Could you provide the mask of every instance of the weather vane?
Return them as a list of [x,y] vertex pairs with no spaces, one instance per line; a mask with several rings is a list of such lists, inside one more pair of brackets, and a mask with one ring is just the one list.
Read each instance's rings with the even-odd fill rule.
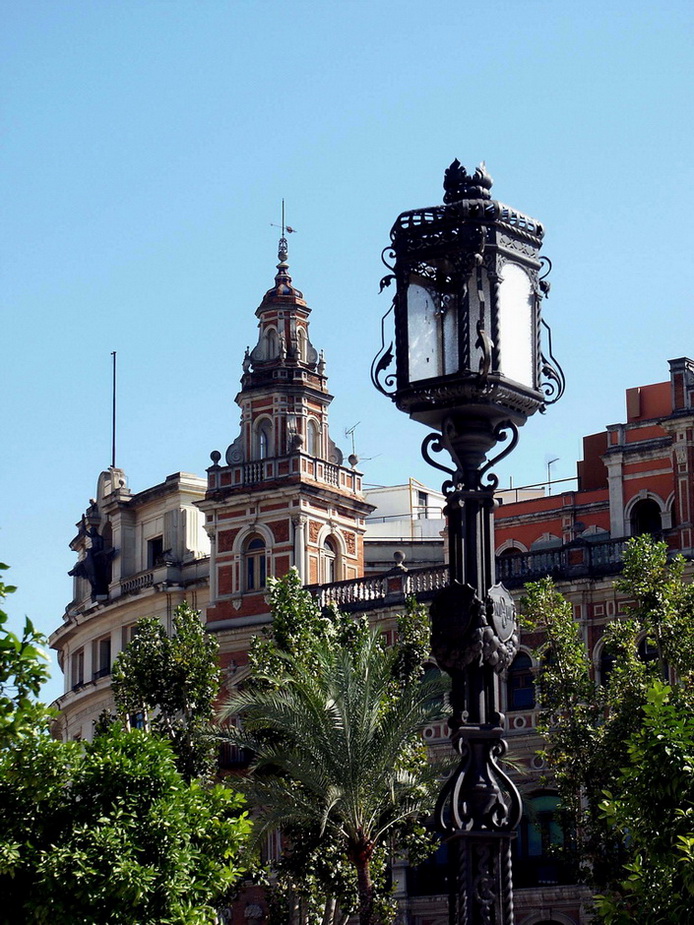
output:
[[285,224],[285,202],[283,197],[282,201],[281,216],[281,225],[277,225],[276,223],[270,223],[272,227],[281,227],[281,237],[279,243],[278,254],[278,258],[281,262],[285,262],[287,260],[288,252],[288,245],[286,235],[286,233],[295,233],[296,229]]

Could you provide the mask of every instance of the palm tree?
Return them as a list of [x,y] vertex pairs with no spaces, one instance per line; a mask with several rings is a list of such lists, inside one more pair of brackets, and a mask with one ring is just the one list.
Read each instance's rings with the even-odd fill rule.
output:
[[374,925],[376,920],[372,867],[373,853],[424,820],[434,807],[438,770],[427,762],[420,733],[422,726],[440,711],[441,679],[397,678],[397,651],[385,647],[382,635],[364,628],[344,647],[316,638],[310,658],[298,660],[283,655],[282,677],[257,674],[251,689],[238,694],[226,705],[225,716],[238,715],[242,726],[235,739],[255,754],[245,790],[259,817],[259,834],[278,829],[293,838],[318,836],[324,845],[336,846],[356,872],[360,925]]

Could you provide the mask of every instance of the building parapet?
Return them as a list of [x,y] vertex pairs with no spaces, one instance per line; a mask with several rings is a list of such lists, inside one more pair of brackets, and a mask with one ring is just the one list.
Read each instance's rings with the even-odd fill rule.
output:
[[294,481],[299,478],[311,480],[326,486],[359,495],[362,490],[362,475],[354,469],[345,467],[320,458],[301,453],[235,464],[224,467],[213,466],[208,469],[208,492],[217,491],[241,490],[264,483],[287,480]]
[[385,574],[348,580],[325,585],[311,585],[308,589],[316,598],[321,607],[334,605],[346,611],[366,610],[401,602],[408,596],[415,596],[419,599],[428,599],[434,592],[448,583],[449,577],[448,566],[435,566],[409,570],[397,567]]
[[[616,574],[622,570],[623,553],[627,538],[602,542],[569,544],[555,548],[497,557],[497,580],[510,589],[520,587],[526,582],[548,576],[559,579]],[[407,569],[397,567],[388,573],[322,585],[309,586],[308,590],[314,595],[321,606],[334,605],[346,611],[366,610],[403,601],[409,595],[421,600],[429,600],[437,590],[446,586],[449,580],[448,566],[440,565],[431,567]]]

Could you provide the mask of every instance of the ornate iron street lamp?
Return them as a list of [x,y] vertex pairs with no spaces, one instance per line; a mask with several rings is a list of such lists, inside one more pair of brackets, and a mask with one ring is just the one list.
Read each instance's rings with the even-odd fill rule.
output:
[[[489,470],[516,446],[519,428],[532,414],[559,399],[564,389],[564,375],[552,356],[549,329],[540,314],[540,302],[549,292],[549,260],[539,254],[545,229],[536,221],[490,198],[492,181],[483,164],[470,176],[457,160],[444,172],[444,205],[402,213],[396,221],[382,259],[391,272],[382,280],[381,289],[396,281],[392,310],[395,331],[395,371],[390,370],[394,354],[385,337],[371,370],[374,385],[414,419],[434,429],[422,442],[423,458],[450,476],[443,484],[448,524],[450,580],[431,605],[432,649],[438,663],[452,677],[451,741],[462,760],[443,788],[437,808],[437,823],[448,839],[452,868],[450,921],[464,925],[513,925],[511,839],[521,817],[521,795],[497,762],[506,752],[499,702],[499,675],[510,665],[518,649],[518,629],[512,595],[495,580],[493,509],[498,478]],[[441,465],[430,453],[448,451],[456,468]],[[508,445],[488,460],[497,444],[508,440]]]

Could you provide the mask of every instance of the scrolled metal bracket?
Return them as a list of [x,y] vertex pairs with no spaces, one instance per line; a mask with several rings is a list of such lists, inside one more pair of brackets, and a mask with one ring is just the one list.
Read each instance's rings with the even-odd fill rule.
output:
[[[488,461],[478,471],[479,481],[480,487],[495,490],[498,486],[499,480],[497,475],[488,471],[511,453],[515,448],[519,440],[519,429],[513,421],[509,420],[500,422],[494,429],[493,434],[497,442],[504,442],[511,433],[511,441],[502,451]],[[488,473],[486,485],[482,482],[482,478]]]
[[[384,265],[394,276],[395,272],[395,268],[392,264],[392,261],[396,261],[397,255],[392,245],[388,245],[381,251],[381,260]],[[387,254],[388,259],[385,258]]]
[[547,332],[549,358],[541,352],[542,374],[546,379],[540,386],[545,397],[544,405],[539,411],[544,412],[547,406],[556,403],[564,393],[566,385],[565,375],[560,365],[553,354],[551,329],[545,320],[541,318],[541,323]]
[[392,339],[386,347],[385,325],[387,317],[394,309],[394,300],[390,307],[381,320],[381,348],[372,362],[371,371],[371,381],[375,388],[387,397],[392,398],[396,388],[396,375],[392,372],[386,375],[386,371],[392,363],[394,358],[393,344]]
[[[432,458],[429,451],[430,449],[437,453],[447,451],[440,433],[431,433],[424,438],[421,448],[421,452],[424,460],[432,466],[452,476],[455,481],[457,475],[456,471],[449,467],[443,465]],[[454,483],[446,481],[444,486]]]
[[539,285],[541,292],[544,297],[548,297],[551,287],[551,283],[546,279],[552,269],[552,261],[547,257],[543,255],[539,259],[543,267],[543,271],[538,278]]

